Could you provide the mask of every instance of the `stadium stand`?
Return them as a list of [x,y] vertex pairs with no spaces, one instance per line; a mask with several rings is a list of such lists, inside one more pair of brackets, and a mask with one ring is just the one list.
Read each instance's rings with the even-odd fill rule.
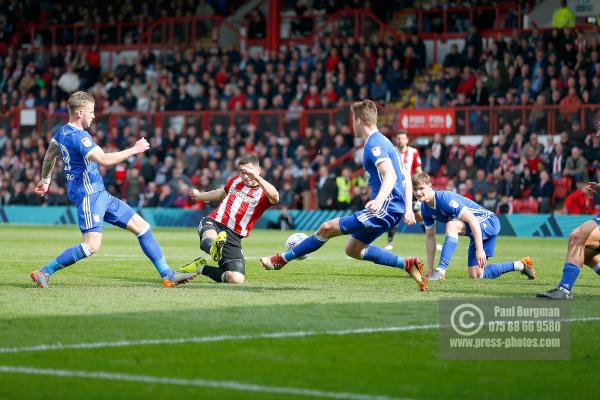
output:
[[[481,201],[491,193],[508,196],[513,212],[536,212],[544,208],[537,196],[531,197],[542,170],[548,171],[554,188],[549,203],[552,210],[561,209],[562,202],[575,188],[575,183],[597,174],[600,167],[600,142],[591,132],[600,115],[600,39],[599,30],[581,29],[520,30],[522,4],[510,8],[511,2],[454,2],[451,9],[436,8],[437,2],[397,2],[398,9],[373,9],[374,17],[383,19],[399,35],[355,35],[354,28],[342,29],[349,17],[341,17],[341,35],[312,36],[320,21],[344,8],[335,1],[315,2],[314,9],[298,5],[290,10],[294,34],[313,39],[314,46],[287,46],[277,53],[262,57],[250,51],[218,47],[211,28],[188,48],[176,45],[124,54],[104,68],[97,42],[135,43],[143,39],[125,28],[131,23],[210,16],[216,21],[233,11],[239,3],[234,1],[179,2],[163,6],[129,1],[108,1],[106,7],[73,7],[60,3],[4,2],[0,17],[0,204],[67,204],[64,176],[58,168],[49,197],[40,200],[31,190],[39,178],[40,164],[53,128],[64,121],[67,95],[76,90],[89,90],[96,98],[98,121],[93,128],[97,142],[107,149],[118,149],[130,144],[134,137],[148,137],[153,148],[146,157],[135,158],[104,173],[109,190],[136,206],[203,208],[186,197],[189,184],[205,189],[221,186],[234,172],[235,159],[246,153],[258,153],[269,180],[285,193],[286,207],[311,208],[320,168],[326,166],[330,179],[342,178],[343,166],[357,172],[350,177],[351,186],[361,183],[359,152],[348,123],[347,105],[355,99],[374,98],[382,105],[384,133],[393,133],[396,122],[391,116],[398,110],[456,107],[458,133],[483,135],[480,143],[445,140],[416,143],[424,158],[437,142],[438,146],[426,159],[437,189],[457,188],[464,182],[470,196]],[[460,34],[461,41],[441,60],[427,60],[423,38],[447,33]],[[19,127],[20,110],[36,110],[39,124],[27,132]],[[260,39],[264,21],[257,9],[246,21],[249,35]],[[77,21],[114,23],[100,30],[69,29]],[[482,32],[486,18],[494,18],[496,32]],[[335,209],[338,195],[334,189],[329,196]],[[408,6],[416,7],[411,18],[406,18]],[[343,15],[351,15],[352,7],[347,5]],[[483,170],[483,179],[477,179],[478,170]],[[541,144],[538,136],[551,138]],[[364,194],[349,189],[357,198]],[[476,10],[465,12],[465,4]],[[39,15],[35,20],[23,16]]]

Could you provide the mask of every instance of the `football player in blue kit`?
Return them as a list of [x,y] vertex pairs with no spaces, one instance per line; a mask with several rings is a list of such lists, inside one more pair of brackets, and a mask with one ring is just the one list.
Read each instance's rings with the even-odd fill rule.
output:
[[40,181],[35,188],[35,192],[42,196],[47,193],[54,165],[59,153],[62,158],[64,166],[64,171],[68,185],[68,195],[77,208],[79,227],[83,237],[83,242],[67,249],[43,267],[31,273],[31,277],[38,287],[44,288],[48,287],[50,276],[57,271],[96,253],[100,248],[104,221],[129,231],[136,235],[143,252],[152,262],[161,276],[165,287],[171,287],[188,282],[195,277],[196,273],[184,273],[172,270],[167,263],[160,247],[153,235],[149,224],[126,203],[114,197],[106,191],[102,177],[99,172],[98,165],[111,166],[122,162],[130,157],[144,152],[150,148],[145,138],[139,139],[133,147],[119,152],[106,153],[98,146],[87,131],[95,117],[94,112],[95,101],[92,95],[81,90],[72,94],[68,99],[69,121],[55,132],[43,161]]
[[[571,291],[584,263],[600,276],[600,212],[595,217],[596,218],[587,221],[576,228],[569,235],[567,256],[563,268],[563,276],[557,287],[543,293],[538,294],[537,297],[541,297],[559,300],[570,300],[572,297]],[[584,189],[587,195],[594,198],[600,191],[600,183],[596,182],[588,182]],[[596,125],[596,135],[600,137],[600,120]]]
[[399,155],[394,146],[377,128],[377,109],[375,103],[369,100],[353,103],[351,108],[353,119],[353,127],[355,135],[364,141],[364,167],[369,175],[369,184],[372,193],[370,201],[365,205],[365,209],[345,217],[333,219],[323,223],[316,232],[285,253],[260,258],[263,267],[268,270],[278,270],[294,259],[302,257],[317,250],[330,239],[342,235],[350,235],[345,251],[348,256],[357,259],[370,261],[377,264],[403,269],[419,284],[421,290],[425,290],[422,279],[423,264],[417,257],[403,258],[371,243],[382,234],[398,224],[402,220],[408,224],[415,224],[415,219],[412,207],[412,187],[408,173],[399,159]]
[[[494,264],[487,264],[488,258],[493,257],[496,243],[496,238],[500,231],[500,222],[496,215],[473,201],[453,192],[445,191],[435,191],[432,186],[430,178],[426,173],[415,174],[412,179],[415,196],[422,204],[421,212],[426,230],[427,274],[427,280],[444,280],[446,271],[451,261],[458,244],[458,236],[463,235],[469,237],[468,262],[469,277],[475,279],[494,279],[507,272],[518,271],[525,275],[530,279],[535,279],[535,273],[531,257],[525,257],[518,261]],[[446,236],[442,247],[440,259],[437,268],[433,269],[436,251],[436,222],[446,223]]]

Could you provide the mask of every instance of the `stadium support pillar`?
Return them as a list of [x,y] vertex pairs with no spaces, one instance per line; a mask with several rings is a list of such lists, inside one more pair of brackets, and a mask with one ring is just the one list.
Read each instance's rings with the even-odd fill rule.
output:
[[280,25],[281,17],[280,0],[269,0],[269,9],[267,21],[267,49],[270,55],[274,55],[278,52],[279,48],[280,38]]

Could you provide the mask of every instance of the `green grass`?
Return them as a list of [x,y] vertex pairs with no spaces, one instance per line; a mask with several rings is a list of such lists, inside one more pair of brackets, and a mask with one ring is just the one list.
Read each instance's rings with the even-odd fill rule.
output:
[[[132,234],[107,228],[101,252],[53,276],[49,290],[35,289],[28,273],[81,239],[75,227],[29,227],[0,225],[0,348],[56,344],[107,342],[123,340],[187,338],[226,335],[254,335],[273,332],[318,331],[437,324],[439,297],[491,296],[528,297],[554,286],[560,277],[566,245],[565,240],[500,238],[494,260],[504,261],[531,255],[535,258],[539,276],[533,282],[514,272],[493,281],[472,281],[466,278],[466,240],[462,239],[445,283],[431,282],[430,291],[422,294],[404,272],[346,258],[343,252],[345,239],[337,238],[306,260],[293,263],[281,271],[265,272],[256,258],[280,249],[287,235],[280,232],[255,231],[243,244],[247,258],[247,283],[238,287],[216,284],[203,277],[177,289],[164,289],[153,266],[145,259]],[[0,353],[0,366],[12,366],[219,381],[233,381],[249,384],[413,399],[590,398],[597,396],[600,347],[600,322],[573,322],[571,361],[440,361],[437,329],[422,329],[398,332],[214,341],[210,342]],[[308,396],[198,386],[5,373],[0,373],[0,398],[21,399],[141,398],[300,399]],[[175,267],[199,255],[195,230],[154,230],[170,263]],[[599,317],[599,277],[586,268],[577,282],[571,314],[575,317]],[[423,235],[397,235],[395,252],[402,255],[425,255]]]

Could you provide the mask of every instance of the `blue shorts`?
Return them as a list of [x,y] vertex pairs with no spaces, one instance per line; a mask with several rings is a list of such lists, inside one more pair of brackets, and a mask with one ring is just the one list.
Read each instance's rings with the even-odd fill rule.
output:
[[368,245],[378,238],[382,234],[386,232],[398,224],[402,220],[403,214],[399,213],[393,213],[381,212],[377,214],[371,214],[365,209],[348,216],[342,217],[339,222],[340,230],[344,235],[349,234],[354,238]]
[[125,228],[130,219],[135,215],[135,211],[131,207],[121,200],[113,196],[106,191],[97,192],[85,197],[77,206],[78,220],[80,229],[82,233],[93,232],[102,232],[103,226],[103,221],[120,227]]
[[599,228],[600,228],[600,213],[598,213],[595,218],[595,222],[596,222]]
[[[483,247],[487,258],[493,257],[494,253],[497,235],[499,234],[501,226],[500,222],[496,215],[494,215],[489,218],[481,222],[480,225],[482,233]],[[476,251],[475,242],[468,224],[464,224],[466,225],[467,234],[470,238],[470,242],[468,250],[468,267],[478,266],[478,263],[476,257]]]

